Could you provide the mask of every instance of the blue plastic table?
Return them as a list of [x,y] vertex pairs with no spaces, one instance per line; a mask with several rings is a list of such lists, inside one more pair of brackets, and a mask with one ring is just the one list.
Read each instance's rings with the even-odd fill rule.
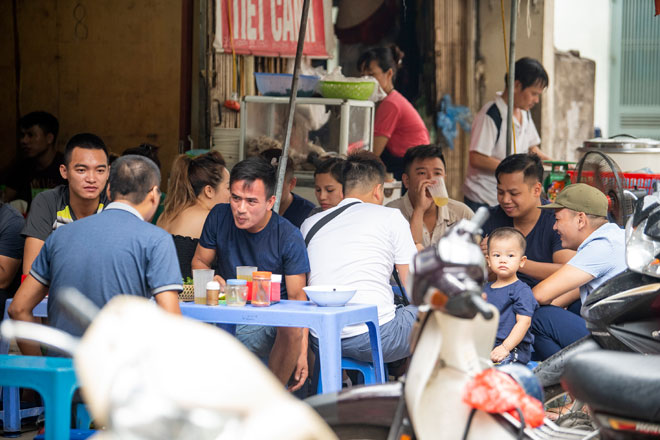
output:
[[[372,351],[372,357],[376,372],[377,383],[385,383],[385,377],[378,321],[377,306],[359,304],[336,307],[319,307],[310,302],[283,300],[268,307],[257,307],[248,305],[244,307],[212,306],[200,305],[188,302],[181,302],[180,307],[183,315],[207,323],[242,324],[262,325],[284,327],[303,327],[313,329],[319,340],[319,360],[321,367],[321,383],[325,393],[337,392],[341,390],[341,343],[340,334],[344,326],[365,323],[368,327]],[[35,317],[47,317],[47,299],[44,299],[33,311]],[[0,354],[7,354],[9,346],[7,341],[0,340]],[[11,299],[6,302],[5,312],[8,309]]]
[[341,390],[341,343],[340,334],[344,326],[365,323],[368,327],[372,351],[372,357],[376,372],[377,383],[384,383],[384,370],[378,321],[377,306],[359,304],[340,307],[319,307],[310,302],[284,300],[268,307],[258,307],[247,305],[245,307],[209,306],[190,303],[180,303],[181,311],[184,316],[208,323],[241,324],[274,326],[281,327],[303,327],[313,329],[319,340],[319,359],[321,367],[321,382],[324,393],[337,392]]

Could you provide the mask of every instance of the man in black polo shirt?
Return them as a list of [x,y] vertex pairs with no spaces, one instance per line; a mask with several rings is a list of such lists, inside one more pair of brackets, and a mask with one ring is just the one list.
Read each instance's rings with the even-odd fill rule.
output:
[[[519,279],[533,287],[540,281],[546,278],[556,271],[574,255],[574,251],[563,248],[558,234],[553,229],[555,219],[552,213],[538,209],[540,205],[548,202],[541,199],[543,170],[541,159],[533,154],[516,154],[507,157],[499,164],[495,172],[497,183],[497,195],[498,205],[489,209],[490,215],[483,228],[484,240],[481,248],[485,250],[487,236],[495,229],[504,226],[513,227],[521,232],[527,240],[527,262],[518,274]],[[577,291],[573,300],[578,298]]]

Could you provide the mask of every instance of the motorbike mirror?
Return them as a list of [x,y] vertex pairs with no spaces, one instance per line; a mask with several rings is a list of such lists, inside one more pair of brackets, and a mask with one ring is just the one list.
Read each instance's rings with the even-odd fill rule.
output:
[[658,198],[654,196],[647,196],[642,198],[637,199],[634,203],[635,204],[634,213],[632,217],[632,226],[637,227],[644,219],[648,218],[652,211],[653,211],[659,207]]
[[482,206],[477,210],[475,214],[472,218],[471,220],[474,225],[479,229],[484,225],[489,216],[489,210],[485,207]]
[[654,212],[649,215],[648,220],[646,227],[644,231],[646,235],[656,240],[660,240],[660,205],[657,205]]

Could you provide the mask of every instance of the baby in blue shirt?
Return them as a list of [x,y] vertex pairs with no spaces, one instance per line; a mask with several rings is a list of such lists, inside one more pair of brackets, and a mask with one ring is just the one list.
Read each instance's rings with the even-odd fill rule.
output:
[[495,345],[490,355],[492,363],[506,364],[515,362],[525,364],[530,361],[533,339],[530,329],[532,316],[538,305],[529,286],[517,278],[516,272],[523,267],[526,261],[525,253],[526,241],[522,233],[512,227],[503,227],[494,230],[489,236],[487,244],[487,262],[492,271],[497,275],[497,280],[484,286],[488,302],[496,306],[500,314],[500,318]]

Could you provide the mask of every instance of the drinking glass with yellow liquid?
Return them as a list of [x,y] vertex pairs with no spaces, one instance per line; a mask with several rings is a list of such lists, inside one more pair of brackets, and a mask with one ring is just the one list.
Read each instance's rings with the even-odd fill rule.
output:
[[194,297],[194,302],[197,304],[206,304],[206,286],[208,282],[213,280],[214,276],[214,269],[193,269]]
[[437,177],[436,183],[428,187],[429,192],[435,204],[439,207],[446,206],[449,200],[447,190],[444,181],[443,177]]

